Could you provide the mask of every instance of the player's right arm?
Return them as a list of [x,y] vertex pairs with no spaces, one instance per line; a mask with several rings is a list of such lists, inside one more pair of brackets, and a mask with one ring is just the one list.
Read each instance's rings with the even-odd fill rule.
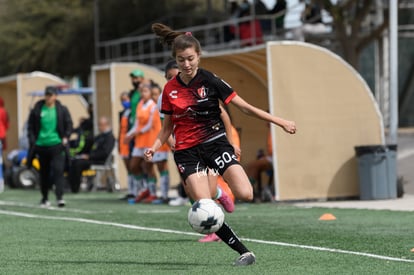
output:
[[161,129],[158,135],[151,148],[148,149],[145,153],[145,158],[147,161],[151,161],[154,153],[155,152],[166,142],[171,135],[173,131],[173,125],[172,120],[170,115],[165,114],[163,124]]

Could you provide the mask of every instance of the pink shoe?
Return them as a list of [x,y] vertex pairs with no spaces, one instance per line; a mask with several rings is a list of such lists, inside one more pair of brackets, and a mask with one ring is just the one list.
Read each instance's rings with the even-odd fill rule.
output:
[[205,236],[198,240],[198,242],[204,243],[207,242],[218,242],[222,240],[214,233],[210,233],[212,234],[209,234]]
[[226,212],[231,213],[234,211],[235,207],[233,200],[223,191],[222,192],[221,196],[218,200],[225,210]]

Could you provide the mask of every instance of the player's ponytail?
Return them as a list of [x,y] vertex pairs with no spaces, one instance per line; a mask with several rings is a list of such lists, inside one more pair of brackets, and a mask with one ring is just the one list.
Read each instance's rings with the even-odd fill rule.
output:
[[163,24],[159,23],[153,23],[152,26],[152,30],[159,38],[161,43],[172,47],[172,55],[175,59],[176,55],[176,50],[184,50],[188,48],[194,47],[195,51],[199,54],[201,54],[201,47],[199,42],[190,32],[174,31],[169,27]]
[[159,38],[161,43],[170,46],[172,46],[174,39],[180,35],[182,35],[186,33],[184,32],[180,32],[172,30],[171,28],[163,24],[159,23],[155,23],[153,24],[152,25],[152,30]]

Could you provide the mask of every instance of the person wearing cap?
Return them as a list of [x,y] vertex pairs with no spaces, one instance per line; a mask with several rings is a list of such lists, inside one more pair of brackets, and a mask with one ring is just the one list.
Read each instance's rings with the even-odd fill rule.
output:
[[[48,197],[48,193],[52,186],[55,185],[55,191],[58,207],[65,207],[65,202],[63,199],[63,193],[64,173],[66,158],[66,148],[69,137],[72,131],[72,120],[69,112],[66,106],[62,105],[57,99],[58,87],[48,86],[45,91],[45,98],[37,102],[29,114],[28,127],[28,136],[30,147],[31,156],[37,155],[40,163],[41,191],[41,206],[46,207],[51,206]],[[28,157],[28,165],[30,165],[32,157]]]
[[136,110],[138,103],[141,99],[141,95],[139,89],[140,85],[144,80],[144,72],[138,69],[134,69],[130,74],[131,80],[133,87],[133,89],[131,90],[129,95],[130,99],[130,106],[131,110],[129,118],[129,122],[131,127],[134,125],[136,116]]

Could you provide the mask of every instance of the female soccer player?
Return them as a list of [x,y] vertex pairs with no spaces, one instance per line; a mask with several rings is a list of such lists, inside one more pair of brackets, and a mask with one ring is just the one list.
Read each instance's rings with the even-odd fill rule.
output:
[[[226,83],[212,73],[198,67],[201,54],[201,47],[198,40],[189,33],[175,31],[165,25],[157,23],[152,25],[153,32],[160,37],[162,42],[172,47],[172,55],[176,60],[180,71],[179,75],[167,83],[164,88],[162,100],[162,111],[165,115],[162,128],[152,147],[145,152],[145,160],[151,160],[153,155],[174,131],[176,141],[174,156],[180,174],[184,181],[186,191],[189,196],[195,200],[211,198],[214,191],[210,188],[208,178],[201,173],[210,167],[222,175],[238,199],[249,201],[253,199],[253,190],[248,178],[237,158],[232,147],[225,136],[225,130],[220,116],[219,99],[225,104],[232,103],[245,113],[277,125],[281,127],[287,132],[293,134],[297,131],[295,123],[272,115],[247,103]],[[227,224],[225,222],[216,233],[224,242],[239,253],[240,257],[235,261],[234,265],[249,265],[255,263],[255,255],[245,247]]]

